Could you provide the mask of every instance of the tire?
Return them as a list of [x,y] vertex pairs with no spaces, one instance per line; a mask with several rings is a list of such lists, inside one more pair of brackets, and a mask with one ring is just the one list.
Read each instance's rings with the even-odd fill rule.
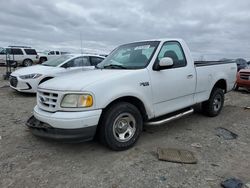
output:
[[45,58],[40,58],[39,64],[40,63],[41,64],[46,61],[48,60]]
[[234,91],[238,91],[239,90],[239,86],[237,84],[236,82],[233,88]]
[[23,62],[23,66],[25,67],[32,66],[33,62],[33,61],[29,59],[25,59]]
[[224,101],[224,93],[222,89],[218,88],[214,88],[211,93],[210,97],[208,101],[202,103],[202,110],[204,114],[210,117],[214,117],[218,115],[221,111],[223,107]]
[[112,150],[119,151],[125,150],[130,148],[136,143],[139,138],[142,131],[143,123],[143,119],[141,114],[139,110],[133,105],[129,103],[125,102],[121,102],[113,105],[105,111],[101,119],[100,126],[99,124],[98,130],[99,138],[102,143],[107,146]]

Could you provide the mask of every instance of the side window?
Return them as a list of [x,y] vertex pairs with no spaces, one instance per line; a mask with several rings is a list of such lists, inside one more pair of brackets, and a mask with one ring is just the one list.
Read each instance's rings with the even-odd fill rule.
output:
[[58,50],[57,52],[56,50],[56,55],[60,55]]
[[86,66],[90,66],[90,63],[88,57],[79,57],[81,58],[76,58],[67,63],[67,67],[79,67]]
[[51,51],[47,54],[50,55],[55,55],[55,52],[53,51]]
[[37,55],[37,53],[35,49],[24,49],[25,53],[28,55]]
[[103,58],[97,57],[90,57],[91,61],[91,65],[94,66],[98,64],[104,60]]
[[12,51],[11,54],[18,55],[23,55],[23,53],[21,49],[17,49],[13,48],[10,50]]
[[6,54],[6,52],[4,48],[0,48],[0,55],[2,55]]
[[162,47],[162,48],[158,56],[158,60],[160,61],[163,57],[169,57],[173,59],[174,64],[172,68],[175,68],[182,67],[186,66],[186,61],[182,48],[178,42],[166,42]]

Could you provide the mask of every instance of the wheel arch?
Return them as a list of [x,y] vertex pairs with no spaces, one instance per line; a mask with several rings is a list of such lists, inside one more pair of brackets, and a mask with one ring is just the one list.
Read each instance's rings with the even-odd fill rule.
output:
[[107,105],[106,106],[103,111],[102,115],[103,115],[105,111],[111,107],[113,105],[120,102],[127,102],[131,104],[132,104],[137,107],[141,114],[143,118],[143,122],[144,121],[148,120],[148,116],[144,103],[138,98],[134,96],[122,96],[124,97],[120,97],[115,99]]
[[55,77],[49,76],[42,78],[38,85],[42,84],[44,82],[54,78]]
[[211,92],[211,94],[214,88],[219,88],[223,90],[225,94],[227,91],[227,83],[225,79],[219,79],[214,85]]
[[39,59],[40,62],[42,60],[40,59],[45,59],[47,61],[48,60],[46,56],[41,56]]

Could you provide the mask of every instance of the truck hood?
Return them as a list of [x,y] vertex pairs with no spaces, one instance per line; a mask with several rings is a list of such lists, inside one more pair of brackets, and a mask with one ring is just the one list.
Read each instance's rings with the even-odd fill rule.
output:
[[108,69],[93,69],[95,70],[83,71],[72,74],[68,74],[60,77],[57,77],[46,82],[38,86],[41,89],[61,91],[81,91],[88,86],[95,83],[95,82],[102,81],[108,78],[109,79],[115,79],[125,75],[125,74],[129,74],[134,71],[132,70],[128,70]]
[[41,74],[45,74],[47,75],[51,73],[56,73],[56,72],[61,70],[64,68],[56,67],[47,66],[39,65],[34,65],[36,66],[32,66],[19,69],[13,72],[12,75],[18,76],[30,74],[34,74],[36,73]]

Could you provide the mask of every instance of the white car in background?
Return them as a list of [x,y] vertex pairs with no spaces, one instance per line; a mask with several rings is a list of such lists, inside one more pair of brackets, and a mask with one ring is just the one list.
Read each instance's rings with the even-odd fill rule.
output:
[[85,54],[79,55],[74,55],[71,54],[67,55],[63,55],[58,58],[46,61],[43,64],[19,69],[13,72],[10,77],[10,87],[20,92],[32,93],[36,93],[38,85],[42,83],[55,77],[60,76],[67,74],[72,74],[79,71],[90,70],[92,69],[104,59],[102,56]]

